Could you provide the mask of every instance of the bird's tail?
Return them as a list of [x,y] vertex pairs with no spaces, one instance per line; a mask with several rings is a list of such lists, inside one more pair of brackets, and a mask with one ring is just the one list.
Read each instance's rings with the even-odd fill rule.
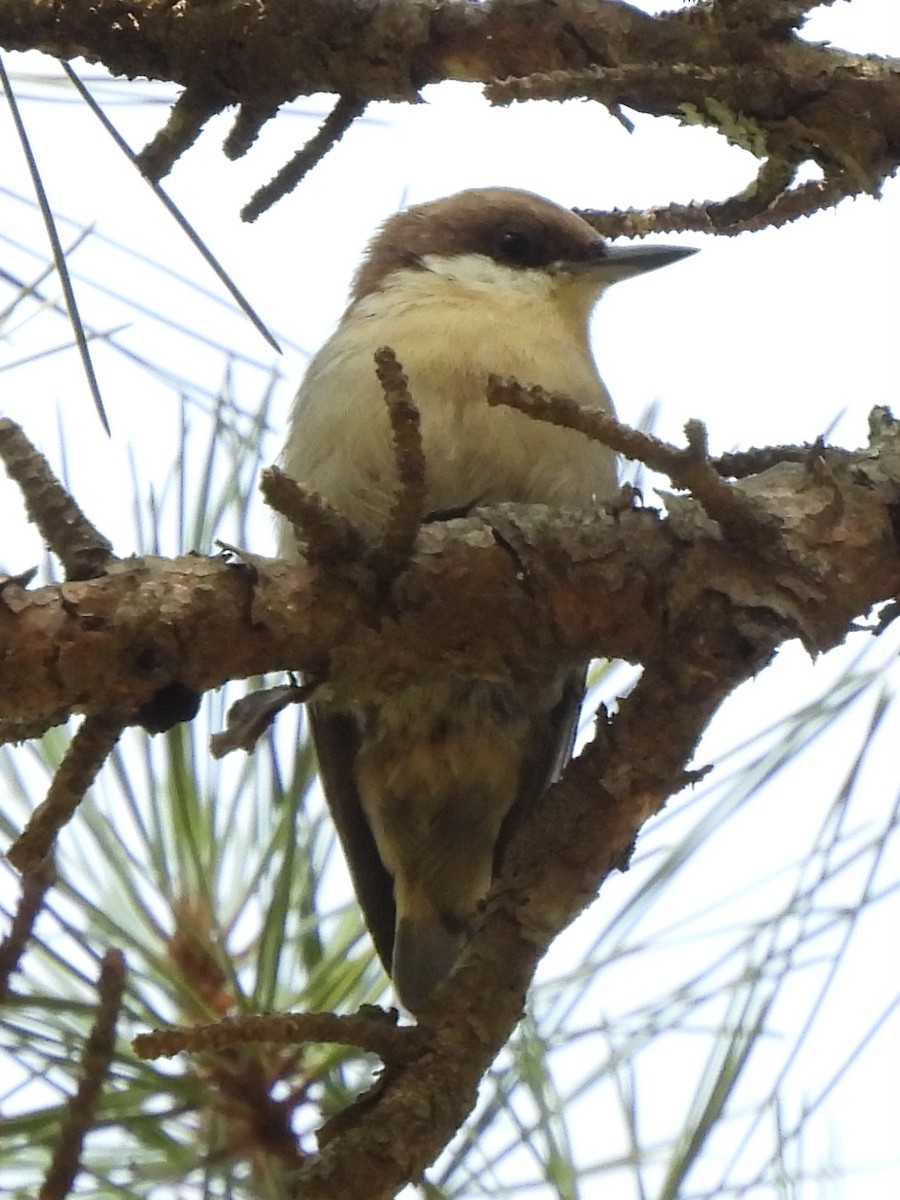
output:
[[437,986],[451,973],[466,941],[466,931],[458,922],[450,923],[436,912],[426,917],[398,916],[393,952],[391,973],[396,993],[404,1007],[416,1016],[420,1012]]

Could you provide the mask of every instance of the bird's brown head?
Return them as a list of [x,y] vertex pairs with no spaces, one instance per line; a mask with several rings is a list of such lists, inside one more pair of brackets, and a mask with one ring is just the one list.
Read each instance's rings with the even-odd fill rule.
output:
[[668,246],[642,246],[610,247],[597,231],[578,214],[535,194],[517,189],[496,187],[469,190],[409,208],[388,218],[371,242],[354,282],[352,300],[358,300],[380,289],[386,279],[402,270],[429,269],[429,263],[474,255],[514,270],[541,270],[551,273],[588,271],[597,277],[598,288],[671,262],[694,251]]

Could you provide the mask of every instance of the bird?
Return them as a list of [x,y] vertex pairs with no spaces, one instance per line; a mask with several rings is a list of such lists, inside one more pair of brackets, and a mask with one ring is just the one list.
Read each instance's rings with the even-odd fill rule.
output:
[[[529,191],[487,186],[412,206],[390,216],[371,239],[355,275],[347,308],[333,333],[311,359],[291,410],[281,465],[286,473],[348,519],[366,540],[377,544],[399,489],[386,401],[373,364],[376,350],[390,346],[402,366],[420,416],[427,512],[436,516],[506,502],[591,510],[613,498],[617,489],[615,453],[572,430],[541,423],[508,408],[488,406],[485,396],[488,376],[498,375],[564,394],[588,411],[613,411],[591,351],[589,323],[596,302],[610,285],[672,263],[695,251],[677,245],[611,245],[578,213]],[[430,1005],[439,986],[453,973],[502,861],[511,828],[561,771],[571,754],[589,665],[566,662],[525,683],[437,675],[358,705],[313,699],[308,707],[320,778],[366,923],[401,1004],[417,1018]],[[297,534],[285,521],[279,535],[282,555],[297,556]]]

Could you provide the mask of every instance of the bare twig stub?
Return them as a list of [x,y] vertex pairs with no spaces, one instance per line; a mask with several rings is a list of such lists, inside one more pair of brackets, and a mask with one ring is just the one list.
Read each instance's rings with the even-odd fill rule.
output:
[[153,183],[157,183],[168,174],[177,160],[198,138],[206,122],[229,103],[227,93],[207,82],[201,87],[191,87],[185,90],[174,104],[166,124],[135,158],[135,163],[143,174]]
[[121,717],[87,716],[75,735],[43,801],[33,813],[24,831],[8,850],[8,860],[23,873],[36,869],[49,852],[59,831],[71,818],[121,734],[124,724]]
[[292,523],[299,539],[304,542],[306,555],[311,562],[334,563],[353,561],[361,557],[364,550],[363,539],[353,525],[340,513],[314,492],[308,491],[278,467],[271,467],[262,472],[260,486],[265,500],[273,509]]
[[276,116],[279,106],[264,102],[259,104],[247,103],[241,105],[230,131],[223,144],[223,150],[227,158],[234,160],[243,156],[251,147],[258,136],[262,126]]
[[115,1029],[121,1005],[126,979],[125,961],[120,951],[111,948],[103,957],[98,983],[99,1003],[94,1022],[82,1055],[80,1081],[76,1092],[69,1102],[51,1162],[38,1196],[38,1200],[63,1200],[70,1192],[79,1170],[83,1142],[93,1123],[97,1104],[113,1057],[115,1045]]
[[112,545],[86,518],[77,504],[55,476],[46,460],[30,442],[18,425],[6,418],[0,418],[0,454],[9,475],[18,485],[25,499],[28,515],[35,524],[50,548],[60,559],[68,579],[73,580],[93,578],[101,574],[112,556]]
[[381,347],[375,354],[376,371],[382,388],[391,426],[397,483],[397,489],[378,551],[379,564],[383,573],[389,576],[402,569],[412,553],[425,512],[426,486],[426,463],[422,444],[420,414],[408,387],[408,380],[391,347]]

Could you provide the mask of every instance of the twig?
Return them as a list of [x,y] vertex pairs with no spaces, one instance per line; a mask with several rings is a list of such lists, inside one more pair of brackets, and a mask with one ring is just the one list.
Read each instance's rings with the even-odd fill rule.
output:
[[420,1054],[426,1039],[420,1028],[411,1026],[398,1027],[395,1014],[391,1015],[380,1009],[366,1006],[354,1014],[310,1013],[259,1014],[230,1018],[186,1028],[175,1028],[138,1035],[133,1042],[135,1053],[143,1059],[170,1057],[182,1052],[219,1051],[243,1044],[262,1043],[285,1045],[320,1043],[351,1046],[375,1054],[386,1063],[408,1062]]
[[721,232],[732,234],[768,228],[777,228],[797,219],[837,205],[840,201],[864,193],[872,194],[873,186],[861,179],[858,175],[848,171],[836,171],[819,180],[813,180],[786,191],[774,201],[765,212],[737,223],[733,227],[723,228]]
[[70,744],[66,754],[53,779],[45,799],[33,813],[24,831],[9,849],[7,857],[12,864],[23,873],[35,870],[49,852],[58,833],[71,818],[118,739],[125,724],[120,716],[90,715],[85,718]]
[[8,934],[0,945],[0,1002],[7,997],[9,990],[9,979],[16,969],[29,940],[36,920],[42,909],[45,895],[55,878],[54,864],[50,858],[46,858],[33,869],[24,874],[21,879],[21,896]]
[[391,347],[380,347],[375,354],[376,372],[381,385],[390,420],[397,482],[397,491],[377,553],[382,574],[393,576],[409,562],[425,512],[426,490],[426,464],[422,445],[420,415],[409,391],[407,378]]
[[337,143],[352,124],[365,110],[367,102],[351,95],[341,95],[317,132],[276,175],[272,180],[257,191],[241,211],[243,221],[252,222],[276,202],[291,191],[303,178]]
[[352,561],[361,558],[365,548],[363,538],[349,520],[315,493],[307,490],[277,467],[269,467],[261,473],[260,487],[265,500],[273,509],[291,522],[298,536],[306,543],[308,559],[313,562],[330,563]]
[[[849,196],[877,190],[878,169],[862,170],[855,158],[839,150],[814,155],[826,177],[791,188],[799,166],[810,157],[810,147],[817,144],[814,131],[806,130],[801,119],[757,121],[744,114],[766,109],[764,98],[783,83],[779,73],[770,67],[661,62],[562,69],[491,81],[484,90],[490,103],[505,104],[527,99],[594,98],[614,111],[616,104],[628,103],[637,92],[646,97],[669,94],[673,78],[678,81],[680,119],[709,126],[763,160],[754,181],[740,193],[724,200],[602,213],[578,209],[574,211],[606,236],[641,236],[652,232],[699,231],[732,236],[743,231],[774,227],[831,206]],[[741,25],[759,30],[780,30],[787,35],[811,4],[797,0],[722,0],[717,15],[727,25]],[[724,98],[733,90],[739,91],[741,112],[733,111]]]
[[112,545],[87,519],[73,498],[54,475],[46,460],[30,442],[20,427],[8,418],[0,418],[0,454],[8,474],[18,485],[24,497],[29,518],[38,528],[45,541],[60,560],[68,580],[90,579],[101,575],[112,556]]
[[785,445],[755,448],[739,451],[728,452],[710,460],[711,466],[722,476],[726,478],[743,479],[760,473],[782,463],[803,463],[807,462],[815,444]]
[[727,208],[740,197],[718,202],[675,204],[642,210],[631,209],[602,212],[588,209],[573,210],[606,237],[624,236],[635,237],[655,233],[686,232],[702,232],[725,236],[735,236],[743,232],[781,226],[789,222],[836,205],[842,200],[870,189],[861,179],[839,170],[822,180],[811,181],[782,192],[762,211],[730,222]]
[[80,1081],[75,1095],[70,1099],[50,1165],[38,1195],[38,1200],[62,1200],[69,1195],[78,1172],[84,1139],[91,1127],[102,1087],[107,1076],[115,1047],[115,1028],[121,1005],[126,979],[125,961],[120,951],[111,948],[103,957],[97,986],[99,1002],[94,1021],[82,1055]]
[[165,125],[135,157],[134,161],[143,175],[153,183],[157,183],[168,174],[179,157],[196,141],[207,121],[224,108],[228,101],[224,90],[208,84],[202,87],[188,87],[175,102]]

